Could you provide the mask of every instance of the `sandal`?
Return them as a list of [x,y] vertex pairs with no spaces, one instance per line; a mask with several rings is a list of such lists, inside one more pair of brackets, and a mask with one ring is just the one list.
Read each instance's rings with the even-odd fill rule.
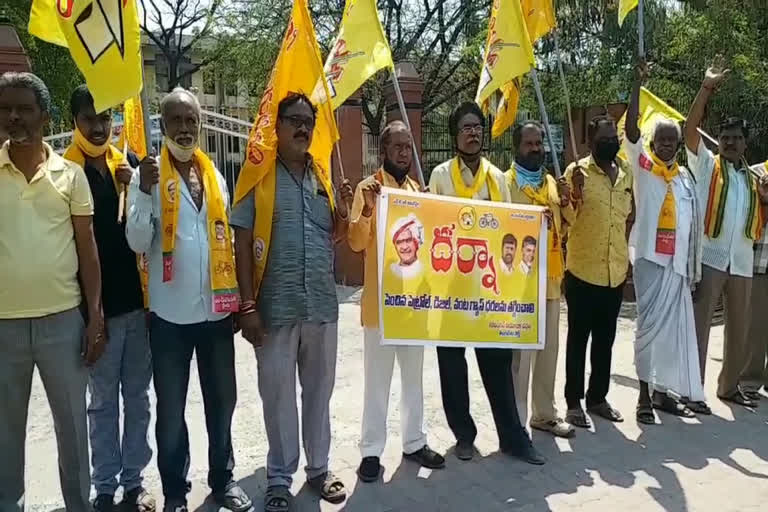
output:
[[328,472],[307,480],[310,487],[318,493],[322,499],[332,504],[339,504],[346,500],[346,492],[345,487],[341,480],[329,471]]
[[730,395],[726,396],[717,397],[724,401],[729,402],[746,407],[754,408],[759,405],[754,401],[745,396],[741,390],[737,390],[737,391]]
[[137,512],[154,512],[156,509],[156,501],[154,497],[141,486],[140,486],[125,492],[121,505],[125,510],[129,510]]
[[706,415],[712,415],[712,411],[710,407],[703,401],[690,401],[685,405],[693,412],[697,414]]
[[264,499],[264,512],[289,512],[291,504],[293,498],[288,487],[282,486],[274,486],[267,489]]
[[649,404],[638,404],[636,411],[636,421],[643,424],[650,425],[654,425],[656,421],[655,415],[653,411],[653,407]]
[[679,401],[665,394],[654,394],[652,405],[653,409],[657,409],[679,417],[690,418],[696,417],[694,411]]
[[749,399],[753,401],[757,402],[761,400],[762,396],[759,390],[749,389],[742,389],[742,394]]
[[576,427],[587,429],[591,428],[592,424],[591,421],[582,408],[568,410],[566,416],[565,421],[570,424]]
[[240,486],[233,483],[225,490],[214,494],[214,500],[219,507],[227,509],[233,512],[245,512],[252,509],[252,502],[250,498]]
[[616,410],[609,405],[607,401],[600,404],[595,405],[586,407],[590,413],[594,413],[603,418],[613,422],[624,422],[622,415]]

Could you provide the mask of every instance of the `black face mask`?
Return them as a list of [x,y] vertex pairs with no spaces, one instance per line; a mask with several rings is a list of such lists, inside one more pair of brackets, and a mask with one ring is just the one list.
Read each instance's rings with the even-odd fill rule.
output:
[[600,140],[597,144],[595,150],[595,156],[602,161],[613,161],[620,150],[620,145],[618,137],[614,138]]
[[399,167],[393,162],[385,158],[383,165],[384,170],[388,173],[395,178],[399,185],[404,181],[410,169],[403,169]]
[[544,156],[543,152],[533,152],[526,155],[518,155],[514,158],[518,164],[524,168],[530,171],[539,171],[544,161]]

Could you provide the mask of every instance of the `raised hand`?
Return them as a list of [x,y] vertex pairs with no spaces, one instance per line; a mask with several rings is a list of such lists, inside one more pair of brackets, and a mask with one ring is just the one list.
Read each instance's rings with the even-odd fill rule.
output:
[[726,68],[725,60],[722,56],[718,55],[711,66],[707,69],[703,83],[703,87],[710,89],[714,89],[722,83],[730,72],[730,69]]
[[579,166],[575,166],[571,180],[573,188],[571,192],[571,197],[575,204],[579,204],[583,203],[583,193],[585,178],[585,174],[583,168]]
[[376,203],[376,200],[381,191],[381,185],[378,181],[374,180],[363,186],[362,191],[364,201],[363,214],[365,217],[369,217],[372,213]]
[[641,84],[644,84],[647,80],[650,74],[650,67],[644,58],[640,58],[634,68],[634,72],[635,80]]
[[563,208],[567,207],[571,201],[571,191],[567,181],[562,175],[557,181],[557,187],[558,193],[560,200],[560,207]]
[[153,150],[153,154],[146,157],[140,162],[140,191],[150,195],[151,187],[159,182],[159,166]]

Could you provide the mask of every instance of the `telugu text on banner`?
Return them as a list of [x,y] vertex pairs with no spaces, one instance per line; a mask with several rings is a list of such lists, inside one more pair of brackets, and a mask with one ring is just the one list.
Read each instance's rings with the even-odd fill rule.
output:
[[458,346],[541,349],[545,339],[546,267],[546,250],[540,250],[540,242],[548,239],[542,207],[462,199],[383,188],[377,212],[380,326],[383,332],[384,344]]

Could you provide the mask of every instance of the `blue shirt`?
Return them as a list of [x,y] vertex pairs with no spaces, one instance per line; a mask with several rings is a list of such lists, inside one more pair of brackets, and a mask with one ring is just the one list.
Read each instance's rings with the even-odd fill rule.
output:
[[[135,173],[131,182],[128,194],[128,213],[126,225],[126,237],[131,248],[138,253],[146,253],[149,261],[149,294],[150,310],[166,321],[177,324],[190,324],[222,320],[230,313],[214,313],[210,274],[209,247],[207,223],[207,202],[203,197],[202,208],[198,210],[183,179],[178,179],[182,197],[179,207],[179,215],[174,248],[173,279],[169,282],[162,282],[163,275],[160,191],[158,185],[152,186],[151,195],[146,194],[139,189],[139,173]],[[229,204],[227,184],[221,174],[216,170],[216,178],[225,204]]]
[[[318,183],[312,169],[308,166],[301,181],[278,160],[276,167],[276,193],[268,258],[257,301],[257,306],[265,327],[272,328],[291,325],[301,321],[324,323],[338,322],[338,307],[334,275],[333,220],[325,190]],[[248,229],[253,229],[256,213],[253,193],[249,193],[234,206],[230,220],[232,226]]]

